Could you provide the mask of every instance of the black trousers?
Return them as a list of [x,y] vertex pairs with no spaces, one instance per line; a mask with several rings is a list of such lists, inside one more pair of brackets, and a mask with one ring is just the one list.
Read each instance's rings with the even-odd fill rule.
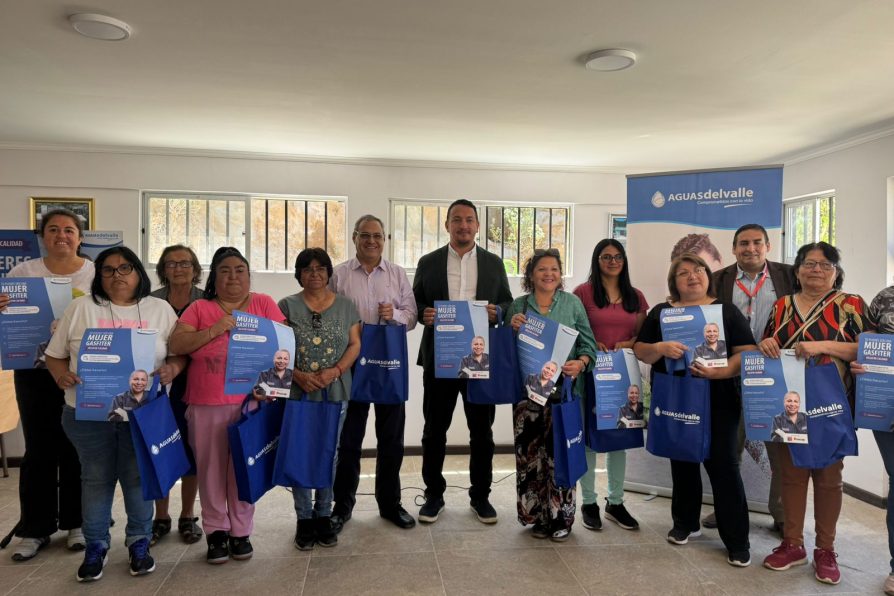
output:
[[[377,442],[375,496],[380,512],[384,514],[392,513],[401,503],[401,487],[399,475],[404,454],[405,404],[375,404],[375,427]],[[333,491],[334,505],[333,514],[345,516],[351,512],[356,502],[356,493],[360,480],[362,446],[370,407],[369,403],[350,401],[348,407],[341,435]]]
[[456,404],[457,393],[461,395],[470,436],[470,460],[469,467],[471,483],[468,495],[473,499],[484,499],[488,497],[492,480],[494,445],[492,427],[495,417],[495,406],[472,404],[467,401],[466,380],[436,379],[431,371],[425,370],[423,376],[423,402],[424,426],[422,440],[423,455],[422,474],[426,487],[426,498],[442,498],[446,488],[446,481],[442,473],[446,449],[446,435],[451,423]]
[[[738,427],[742,408],[731,408],[729,403],[723,408],[714,407],[720,400],[715,400],[712,395],[711,429],[711,444],[709,458],[703,462],[713,489],[714,507],[720,537],[727,549],[732,553],[749,550],[749,516],[744,487],[740,474],[738,451]],[[672,500],[672,515],[675,526],[692,531],[699,530],[703,487],[698,463],[671,460],[671,468],[673,485]]]
[[66,530],[82,527],[80,464],[77,453],[62,429],[61,416],[65,393],[59,389],[47,369],[14,370],[14,383],[25,443],[25,453],[20,466],[19,490],[22,521],[17,536],[36,538],[52,535],[59,529]]

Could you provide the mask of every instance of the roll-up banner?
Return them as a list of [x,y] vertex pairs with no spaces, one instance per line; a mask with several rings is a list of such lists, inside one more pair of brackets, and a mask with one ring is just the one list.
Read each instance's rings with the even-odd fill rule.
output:
[[[694,252],[705,260],[712,272],[735,263],[732,248],[734,231],[744,224],[757,223],[766,228],[770,242],[769,260],[780,260],[781,246],[783,166],[768,166],[632,175],[627,178],[627,250],[631,280],[643,292],[650,304],[662,303],[668,297],[667,276],[671,259],[685,252]],[[671,486],[670,468],[666,461],[652,456],[643,450],[634,450],[628,458],[627,489],[669,495]],[[742,459],[741,471],[749,503],[753,509],[765,511],[769,486],[769,467],[763,442],[749,441]],[[709,482],[703,473],[706,498],[710,493]]]

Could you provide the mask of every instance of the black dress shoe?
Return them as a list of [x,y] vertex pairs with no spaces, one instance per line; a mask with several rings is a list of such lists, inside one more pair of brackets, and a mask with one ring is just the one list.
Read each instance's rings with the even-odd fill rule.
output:
[[344,524],[348,522],[352,517],[351,512],[346,514],[333,514],[330,519],[330,523],[332,531],[337,535],[342,531]]
[[397,506],[397,508],[390,512],[380,512],[381,517],[391,522],[400,528],[405,529],[413,528],[416,524],[415,519],[401,506]]

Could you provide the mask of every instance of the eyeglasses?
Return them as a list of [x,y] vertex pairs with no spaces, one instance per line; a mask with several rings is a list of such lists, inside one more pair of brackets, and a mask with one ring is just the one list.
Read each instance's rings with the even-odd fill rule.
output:
[[677,279],[686,279],[692,276],[698,277],[706,273],[706,269],[699,266],[690,271],[686,270],[679,271],[675,274]]
[[190,261],[169,261],[164,263],[164,267],[167,269],[178,269],[176,268],[185,269],[189,269],[193,267],[193,263]]
[[322,317],[321,313],[315,312],[312,311],[312,329],[318,330],[322,329]]
[[300,273],[308,275],[315,274],[321,275],[327,272],[327,268],[322,266],[315,267],[306,267],[302,269]]
[[619,254],[613,255],[608,254],[604,254],[599,257],[599,260],[605,263],[610,263],[613,261],[618,263],[622,263],[625,259],[624,255]]
[[558,258],[560,254],[558,250],[553,248],[547,249],[534,249],[533,256],[537,257],[550,256]]
[[384,234],[378,233],[356,232],[354,233],[360,240],[365,241],[374,240],[377,242],[382,242],[385,238]]
[[100,268],[101,277],[109,278],[113,277],[117,273],[122,277],[128,275],[134,271],[134,265],[129,263],[125,263],[118,266],[117,268],[109,266],[104,266]]
[[820,261],[808,260],[801,263],[800,267],[801,267],[807,270],[814,270],[818,265],[822,272],[830,272],[836,268],[836,264],[826,261]]

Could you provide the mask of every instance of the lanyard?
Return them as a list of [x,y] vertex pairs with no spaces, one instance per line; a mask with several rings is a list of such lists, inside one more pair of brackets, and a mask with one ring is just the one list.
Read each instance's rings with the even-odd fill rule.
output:
[[739,278],[735,281],[739,289],[749,298],[746,316],[750,321],[752,313],[752,307],[754,299],[760,291],[768,276],[768,267],[766,263],[761,273],[761,277],[754,289],[752,294],[742,282]]

